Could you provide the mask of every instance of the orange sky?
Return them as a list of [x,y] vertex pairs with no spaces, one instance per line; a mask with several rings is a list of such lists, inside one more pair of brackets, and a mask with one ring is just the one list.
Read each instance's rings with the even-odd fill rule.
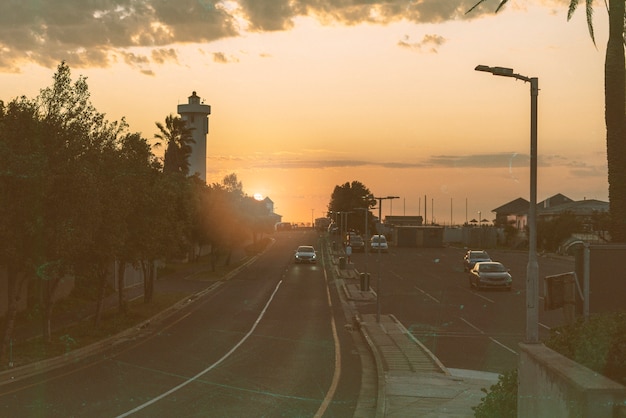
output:
[[[218,182],[227,174],[235,171],[250,196],[256,193],[271,197],[284,221],[307,223],[324,214],[334,186],[358,179],[377,196],[397,195],[402,198],[393,202],[393,215],[423,215],[425,199],[428,206],[428,221],[461,223],[479,215],[493,220],[491,210],[518,197],[529,198],[528,170],[530,99],[528,83],[474,71],[476,64],[510,67],[526,76],[539,78],[539,143],[538,200],[560,192],[575,200],[586,198],[607,200],[606,160],[603,94],[604,47],[607,33],[606,10],[598,3],[594,18],[598,48],[589,40],[583,7],[567,22],[567,0],[511,0],[497,16],[493,14],[498,1],[487,1],[469,17],[463,14],[475,1],[444,1],[346,2],[298,0],[290,3],[294,8],[275,8],[276,1],[224,2],[181,0],[193,13],[172,14],[163,3],[147,1],[148,9],[91,9],[84,2],[67,0],[55,5],[60,9],[67,7],[65,20],[48,10],[10,6],[15,18],[1,29],[0,87],[5,101],[19,95],[35,96],[40,89],[51,84],[56,65],[65,58],[74,74],[87,76],[94,105],[112,120],[126,117],[131,129],[152,140],[156,121],[162,121],[195,90],[212,107],[207,160],[207,181]],[[383,203],[383,217],[392,211],[389,201]]]

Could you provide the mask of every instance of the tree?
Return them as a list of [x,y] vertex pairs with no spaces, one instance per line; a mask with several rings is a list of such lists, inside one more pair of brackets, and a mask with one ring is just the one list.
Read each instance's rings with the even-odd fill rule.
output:
[[1,330],[0,351],[0,360],[4,359],[13,334],[18,308],[28,281],[33,278],[33,267],[35,252],[38,245],[37,225],[40,220],[38,214],[41,203],[40,186],[43,179],[41,171],[42,150],[37,147],[35,138],[40,139],[44,128],[37,117],[37,108],[34,102],[23,97],[12,101],[6,106],[0,101],[0,202],[0,237],[3,243],[0,247],[0,266],[4,267],[7,277],[7,294],[1,296],[7,298],[7,310]]
[[583,227],[582,223],[573,213],[565,212],[548,221],[540,219],[537,225],[537,239],[540,246],[544,251],[552,252],[556,252],[560,244],[574,233],[583,231]]
[[[103,285],[106,269],[103,263],[112,261],[112,255],[120,237],[114,196],[108,194],[116,189],[111,177],[109,162],[115,161],[117,137],[126,127],[125,121],[109,123],[91,104],[86,78],[80,77],[73,83],[70,70],[64,62],[58,66],[52,86],[43,89],[37,99],[38,115],[45,127],[43,136],[31,139],[41,148],[43,175],[41,189],[41,204],[37,215],[39,219],[36,230],[40,239],[35,257],[36,274],[40,288],[44,338],[47,342],[51,336],[50,325],[56,290],[61,282],[79,266],[98,273],[94,287]],[[90,287],[92,277],[88,277]],[[90,262],[85,264],[87,258]]]
[[[612,240],[616,242],[626,242],[626,172],[624,168],[626,164],[626,61],[624,49],[625,17],[626,5],[624,0],[608,0],[609,34],[605,59],[605,76],[604,80],[605,100],[605,116],[610,212],[610,232]],[[593,0],[585,0],[588,29],[592,40],[595,45],[595,37],[593,27]],[[568,21],[578,6],[579,0],[570,0],[568,15]],[[497,13],[509,0],[501,0],[496,10]],[[468,12],[486,0],[479,0]]]
[[[350,229],[359,230],[363,229],[365,222],[365,211],[354,210],[360,208],[367,208],[367,213],[376,203],[372,194],[368,188],[359,181],[347,182],[340,186],[335,186],[328,207],[329,212],[333,215],[339,213],[348,213],[346,225],[340,225],[340,229],[344,231]],[[336,220],[341,224],[342,215]],[[370,232],[374,228],[369,228],[371,225],[367,225]],[[367,219],[373,219],[370,215]],[[343,217],[344,221],[347,217]]]
[[153,240],[160,232],[150,226],[152,220],[147,217],[150,212],[143,210],[152,203],[149,195],[152,176],[161,174],[161,168],[153,154],[147,140],[136,133],[126,135],[120,140],[119,159],[119,171],[116,177],[116,183],[124,193],[120,197],[118,204],[125,208],[124,215],[121,224],[125,231],[125,238],[117,249],[115,257],[117,262],[118,298],[118,308],[121,313],[126,313],[128,309],[124,289],[126,265],[140,266],[144,240]]
[[163,169],[164,173],[179,173],[185,176],[189,175],[189,171],[190,167],[189,158],[192,152],[192,148],[191,144],[195,142],[192,136],[192,130],[182,118],[169,114],[165,120],[165,125],[159,122],[155,123],[160,132],[154,135],[160,142],[155,146],[162,146],[161,142],[165,142],[166,146]]

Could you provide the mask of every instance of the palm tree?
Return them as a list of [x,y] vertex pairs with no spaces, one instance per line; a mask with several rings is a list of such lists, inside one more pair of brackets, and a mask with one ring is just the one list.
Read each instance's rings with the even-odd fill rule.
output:
[[192,148],[191,144],[195,143],[192,134],[192,128],[189,128],[185,120],[170,114],[165,118],[165,126],[159,122],[155,123],[160,132],[155,134],[155,138],[161,141],[154,145],[157,147],[161,146],[161,142],[166,142],[166,149],[164,157],[163,173],[179,173],[188,176],[190,167],[189,158],[192,152]]
[[[626,2],[622,0],[608,0],[607,10],[609,15],[609,34],[605,59],[605,114],[610,213],[611,220],[609,225],[612,242],[626,242],[626,168],[626,114],[626,68],[624,44]],[[595,46],[595,38],[592,19],[593,15],[593,0],[585,0],[587,23],[591,39]],[[579,0],[570,0],[568,12],[568,21],[578,6]],[[495,12],[498,12],[509,0],[501,0]],[[486,0],[480,0],[466,13],[470,12]]]

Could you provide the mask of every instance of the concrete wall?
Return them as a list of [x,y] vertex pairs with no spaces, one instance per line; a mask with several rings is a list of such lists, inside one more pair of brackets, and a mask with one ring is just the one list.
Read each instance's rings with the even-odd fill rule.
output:
[[[8,279],[6,274],[6,270],[4,267],[0,267],[0,317],[6,315],[8,308]],[[75,281],[72,276],[67,276],[60,281],[55,294],[55,301],[68,296],[74,287]],[[27,309],[28,303],[29,288],[34,283],[32,281],[24,283],[21,292],[20,299],[18,303],[18,311],[23,311]]]
[[[8,302],[7,298],[8,290],[8,281],[5,268],[0,266],[0,317],[4,316],[8,309]],[[127,265],[125,270],[124,287],[128,288],[139,285],[143,283],[143,276],[140,268],[135,268],[131,265]],[[71,276],[67,276],[62,279],[57,288],[54,297],[55,300],[60,300],[70,295],[75,285],[75,279]],[[27,282],[23,287],[18,309],[20,311],[24,311],[27,307],[29,285]],[[109,270],[109,282],[113,289],[117,290],[117,269],[116,263],[111,263]]]
[[[129,264],[126,264],[125,268],[124,277],[124,288],[129,288],[143,283],[143,274],[140,267],[136,268]],[[117,280],[118,267],[117,262],[112,263],[109,269],[110,273],[109,282],[113,289],[118,291]]]
[[444,227],[428,226],[397,226],[393,228],[392,237],[392,243],[394,246],[407,247],[439,247],[443,246]]
[[541,344],[526,344],[522,343],[518,369],[518,407],[517,411],[519,417],[588,417],[601,418],[618,416],[618,410],[626,401],[626,387],[619,384],[565,357]]
[[466,247],[475,249],[490,248],[496,247],[498,243],[504,241],[503,229],[490,226],[485,226],[481,227],[445,227],[443,234],[443,243],[461,244]]

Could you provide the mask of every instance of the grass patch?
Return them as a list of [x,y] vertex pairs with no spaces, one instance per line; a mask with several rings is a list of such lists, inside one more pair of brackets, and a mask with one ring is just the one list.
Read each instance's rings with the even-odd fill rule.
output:
[[[63,323],[70,323],[73,325],[52,331],[51,342],[45,342],[41,336],[24,341],[15,341],[7,351],[6,359],[0,365],[0,371],[8,369],[10,362],[17,367],[66,354],[71,351],[91,345],[135,326],[151,318],[189,296],[189,293],[177,292],[159,293],[155,292],[152,303],[146,305],[141,298],[127,302],[128,309],[126,313],[119,312],[117,307],[103,313],[99,326],[95,328],[93,316],[96,308],[96,302],[79,296],[69,297],[56,302],[52,314],[52,326],[63,317]],[[248,256],[224,266],[224,259],[218,260],[213,271],[207,255],[192,263],[182,262],[169,262],[159,268],[158,277],[181,275],[181,280],[210,281],[218,281],[249,260]],[[41,312],[35,309],[31,309],[18,314],[15,325],[16,330],[31,327],[41,330]],[[268,240],[254,247],[257,252],[268,244]],[[186,270],[196,270],[194,274],[185,275]],[[5,321],[0,317],[0,326]]]
[[[128,303],[128,311],[125,315],[116,309],[105,312],[102,317],[99,327],[94,327],[94,320],[92,315],[95,309],[95,303],[91,301],[82,301],[74,299],[67,299],[59,302],[59,308],[65,310],[70,306],[83,312],[89,309],[90,315],[86,315],[71,326],[54,331],[50,342],[46,342],[40,337],[17,343],[12,346],[11,359],[14,367],[17,367],[66,354],[70,351],[84,347],[103,340],[135,326],[151,318],[157,314],[170,307],[189,295],[185,293],[168,293],[164,294],[155,294],[152,303],[146,305],[141,298]],[[8,369],[8,363],[0,365],[0,370]],[[20,325],[18,320],[16,327]]]

